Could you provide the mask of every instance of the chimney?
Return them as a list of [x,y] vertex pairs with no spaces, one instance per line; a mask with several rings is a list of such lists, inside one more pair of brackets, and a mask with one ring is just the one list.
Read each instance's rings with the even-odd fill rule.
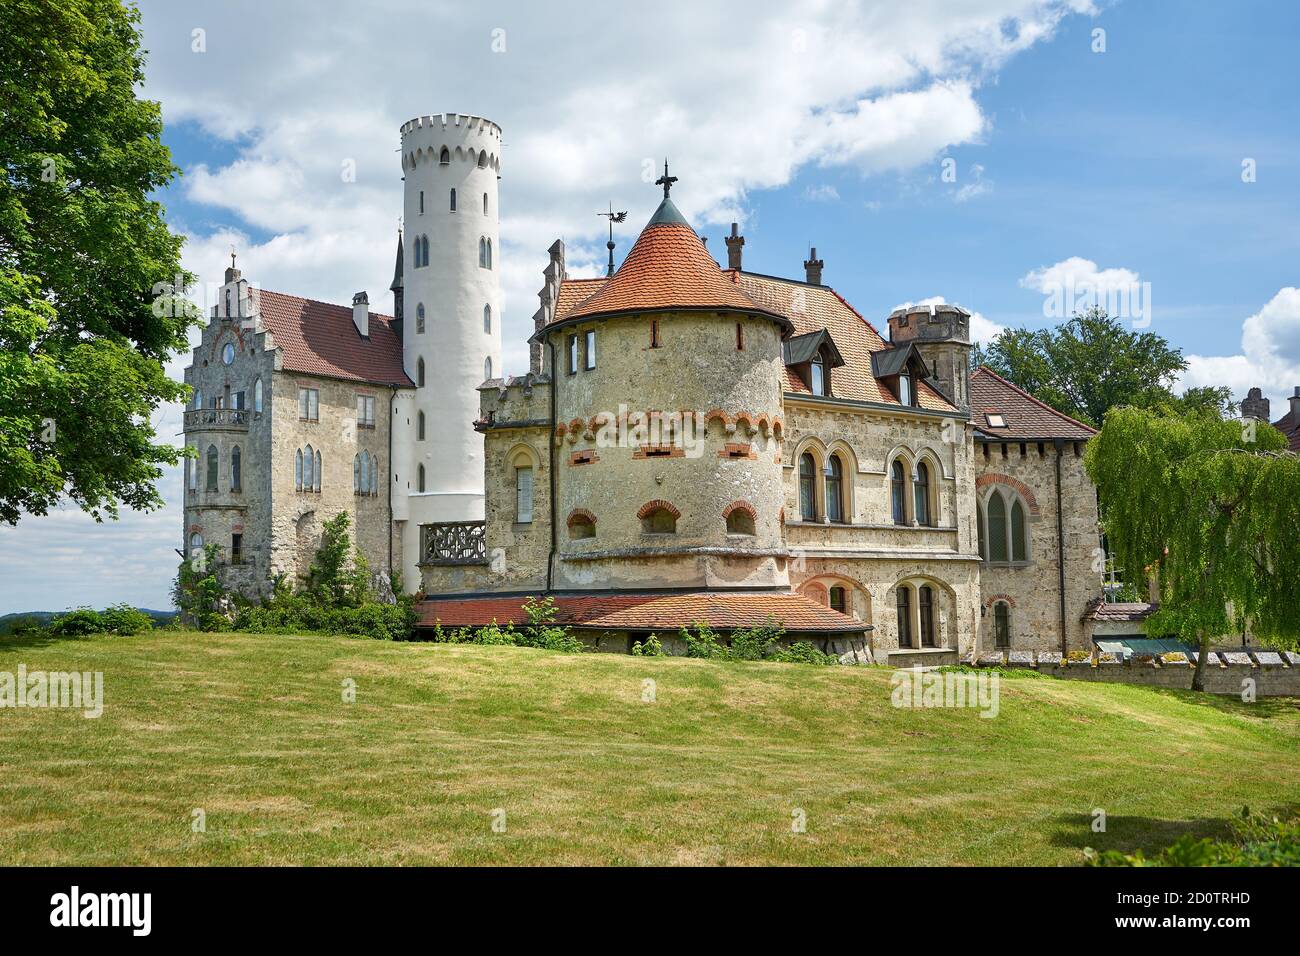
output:
[[352,307],[353,315],[353,322],[362,338],[368,338],[368,295],[365,290],[354,294]]
[[1300,386],[1295,386],[1293,395],[1289,399],[1290,410],[1293,427],[1300,426]]
[[1270,401],[1262,396],[1261,388],[1256,387],[1249,389],[1247,396],[1242,402],[1240,407],[1242,418],[1252,418],[1258,421],[1268,422],[1270,417]]
[[809,284],[818,285],[822,285],[822,271],[824,262],[817,258],[816,249],[814,246],[810,251],[810,259],[803,262],[806,272],[806,280]]
[[737,222],[731,222],[731,235],[725,238],[728,256],[728,269],[738,271],[742,270],[742,253],[745,240],[738,232],[738,226]]

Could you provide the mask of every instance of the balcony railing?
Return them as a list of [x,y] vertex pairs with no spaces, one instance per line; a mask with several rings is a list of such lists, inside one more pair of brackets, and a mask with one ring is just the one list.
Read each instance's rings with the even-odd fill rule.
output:
[[246,431],[253,413],[246,409],[228,409],[204,408],[184,411],[184,430],[209,429]]
[[420,563],[426,565],[466,565],[487,564],[484,521],[465,521],[461,522],[446,522],[421,525],[421,538]]

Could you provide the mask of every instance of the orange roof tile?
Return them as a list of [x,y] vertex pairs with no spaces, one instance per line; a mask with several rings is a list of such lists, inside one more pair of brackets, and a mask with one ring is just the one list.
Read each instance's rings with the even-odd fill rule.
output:
[[[1096,430],[1051,407],[995,373],[985,366],[980,366],[970,377],[971,422],[982,432],[995,439],[1028,440],[1059,438],[1070,440],[1085,440],[1096,434]],[[1006,427],[993,427],[988,420],[988,414],[1002,414]]]
[[257,294],[260,312],[266,329],[273,335],[275,346],[283,351],[283,369],[334,378],[403,387],[414,387],[402,368],[402,342],[393,327],[391,317],[371,312],[368,319],[369,339],[362,338],[353,323],[351,307],[331,304],[261,289]]
[[[870,629],[867,624],[839,613],[802,595],[784,593],[722,592],[694,592],[688,593],[598,594],[556,597],[557,623],[579,629],[672,631],[701,622],[720,632],[761,625],[770,617],[792,632],[854,633]],[[444,627],[483,626],[493,622],[523,624],[527,619],[521,608],[525,597],[484,597],[429,599],[417,605],[420,627],[431,628],[438,622]]]
[[562,280],[560,285],[554,312],[553,323],[563,320],[574,307],[598,290],[608,281],[607,277],[573,279],[566,276]]

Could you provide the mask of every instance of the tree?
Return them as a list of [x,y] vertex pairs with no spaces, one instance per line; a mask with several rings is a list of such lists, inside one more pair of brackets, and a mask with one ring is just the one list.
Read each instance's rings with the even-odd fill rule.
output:
[[983,364],[1021,388],[1060,411],[1093,426],[1099,426],[1109,409],[1124,405],[1142,408],[1162,408],[1176,413],[1212,410],[1222,416],[1231,412],[1230,390],[1225,387],[1194,388],[1179,396],[1172,391],[1175,376],[1188,366],[1180,351],[1155,333],[1130,331],[1097,306],[1051,330],[1006,329],[987,346],[972,349],[972,363]]
[[1089,442],[1084,463],[1107,506],[1101,523],[1121,566],[1146,569],[1155,574],[1160,606],[1146,621],[1149,634],[1175,634],[1200,646],[1193,687],[1203,691],[1205,659],[1213,637],[1250,628],[1256,636],[1271,643],[1293,645],[1300,630],[1300,552],[1295,535],[1300,525],[1300,458],[1288,451],[1285,437],[1271,426],[1247,421],[1225,421],[1211,413],[1177,416],[1158,411],[1123,408],[1110,410],[1099,434]]
[[95,517],[117,516],[119,504],[146,511],[163,504],[155,485],[163,464],[176,464],[183,452],[170,444],[158,443],[149,417],[162,403],[182,400],[187,389],[165,376],[164,361],[187,346],[189,308],[158,308],[156,291],[190,281],[180,268],[181,238],[168,231],[161,206],[149,198],[178,172],[162,142],[159,104],[136,99],[135,87],[144,77],[138,33],[139,12],[112,0],[5,0],[0,43],[0,261],[0,520],[15,524],[23,511],[43,515],[65,495]]
[[349,535],[350,519],[346,512],[340,512],[323,523],[320,544],[307,575],[306,589],[323,607],[355,607],[369,600],[369,567],[366,559],[359,549],[354,552]]

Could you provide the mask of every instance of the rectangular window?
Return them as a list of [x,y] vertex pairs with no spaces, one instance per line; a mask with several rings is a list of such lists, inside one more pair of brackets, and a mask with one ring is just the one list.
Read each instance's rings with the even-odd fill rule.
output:
[[319,397],[318,388],[305,388],[299,387],[299,414],[300,420],[317,421],[319,417],[318,405]]
[[356,400],[357,402],[357,421],[358,427],[367,428],[375,428],[375,401],[374,396],[358,395]]
[[910,592],[906,586],[898,586],[897,591],[897,619],[899,647],[912,647],[912,635],[910,609]]
[[424,192],[420,190],[419,195],[419,214],[422,215],[424,214]]
[[659,323],[657,319],[651,319],[651,337],[650,348],[657,348],[661,347],[661,344],[659,332]]
[[530,523],[532,519],[533,489],[533,471],[531,467],[517,467],[515,471],[517,499],[516,516],[516,523]]
[[584,361],[584,369],[589,370],[596,368],[596,335],[595,330],[587,330],[584,335],[585,340],[584,345],[585,350]]
[[243,563],[242,544],[242,533],[232,533],[231,554],[231,564],[239,565]]
[[568,335],[568,370],[569,374],[575,374],[578,369],[579,361],[579,348],[578,335]]
[[744,333],[742,324],[738,322],[736,325],[736,349],[739,351],[744,350]]
[[239,391],[234,394],[233,408],[237,410],[245,410],[245,391]]

